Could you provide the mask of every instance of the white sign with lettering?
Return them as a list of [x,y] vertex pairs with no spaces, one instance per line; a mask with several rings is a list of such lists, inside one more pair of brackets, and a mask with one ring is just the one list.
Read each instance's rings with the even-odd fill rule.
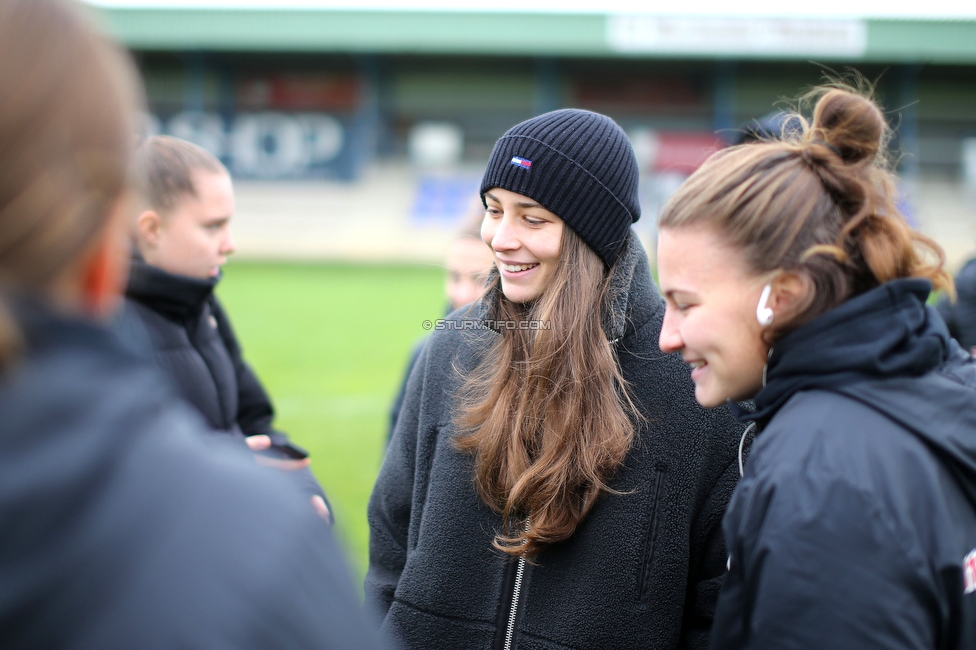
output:
[[163,132],[195,143],[229,162],[229,166],[234,174],[245,176],[275,178],[306,175],[312,168],[332,163],[341,152],[345,138],[345,130],[339,120],[325,113],[287,113],[286,112],[239,113],[229,126],[219,114],[202,112],[184,112],[176,114],[164,124],[153,115],[146,116],[146,130],[151,134]]
[[624,52],[701,55],[758,56],[830,56],[859,57],[865,54],[867,46],[867,29],[865,21],[813,19],[720,17],[688,16],[614,15],[607,18],[607,43],[614,50]]

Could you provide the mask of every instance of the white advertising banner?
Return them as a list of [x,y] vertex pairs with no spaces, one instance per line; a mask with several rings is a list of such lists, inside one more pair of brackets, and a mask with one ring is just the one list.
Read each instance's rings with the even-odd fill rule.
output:
[[672,54],[744,56],[799,56],[859,57],[865,54],[867,47],[867,26],[864,20],[840,20],[788,18],[707,17],[703,16],[658,16],[634,14],[609,16],[607,20],[607,42],[612,49],[622,52]]

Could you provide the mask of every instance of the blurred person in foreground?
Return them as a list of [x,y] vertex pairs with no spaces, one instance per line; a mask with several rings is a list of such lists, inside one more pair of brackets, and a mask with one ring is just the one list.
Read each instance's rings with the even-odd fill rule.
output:
[[0,644],[5,648],[376,648],[370,633],[363,631],[361,612],[332,534],[282,474],[257,466],[247,453],[205,435],[200,416],[184,405],[159,372],[126,352],[105,326],[125,282],[129,253],[127,233],[131,215],[127,175],[140,92],[133,65],[115,46],[97,34],[76,5],[56,0],[0,0],[0,365]]
[[[483,210],[479,209],[464,220],[462,227],[449,246],[445,262],[447,274],[445,285],[445,294],[448,299],[447,314],[476,301],[485,290],[488,276],[494,262],[492,251],[481,238],[480,233]],[[402,406],[406,390],[407,381],[429,336],[423,336],[413,347],[401,385],[391,411],[391,423],[388,438],[392,437]]]
[[114,328],[132,348],[164,370],[174,381],[183,397],[200,411],[211,427],[232,437],[255,452],[257,461],[289,472],[306,493],[316,511],[331,523],[331,514],[322,489],[310,471],[308,453],[271,426],[275,413],[267,393],[243,355],[227,314],[214,293],[224,263],[235,248],[230,228],[235,206],[233,188],[229,172],[215,156],[195,144],[172,137],[156,136],[143,141],[135,153],[134,174],[138,191],[139,213],[134,234],[135,246],[123,310]]
[[844,86],[818,89],[812,124],[797,137],[727,149],[710,157],[673,196],[660,215],[658,266],[667,308],[660,336],[661,351],[681,354],[689,366],[698,402],[709,409],[752,397],[756,408],[737,415],[758,432],[723,523],[731,566],[716,608],[712,650],[803,648],[976,649],[976,362],[949,337],[941,317],[925,303],[933,287],[951,290],[952,280],[943,269],[944,255],[936,243],[911,229],[894,205],[893,179],[884,162],[888,125],[876,103]]

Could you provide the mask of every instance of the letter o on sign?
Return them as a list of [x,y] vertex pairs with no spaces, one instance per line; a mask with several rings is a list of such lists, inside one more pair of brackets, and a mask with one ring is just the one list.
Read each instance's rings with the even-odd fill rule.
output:
[[308,163],[303,126],[293,117],[280,113],[269,112],[241,115],[235,122],[232,137],[232,158],[235,172],[247,175],[266,177],[275,177],[286,176],[302,171]]
[[304,113],[296,116],[307,138],[307,164],[327,163],[337,157],[341,151],[344,141],[344,132],[341,123],[330,115],[319,113]]

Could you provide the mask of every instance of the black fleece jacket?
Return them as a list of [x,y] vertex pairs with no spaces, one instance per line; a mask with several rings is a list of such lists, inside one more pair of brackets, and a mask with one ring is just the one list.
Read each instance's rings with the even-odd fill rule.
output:
[[0,643],[4,648],[201,649],[229,648],[263,650],[268,648],[375,649],[377,645],[364,621],[338,547],[329,530],[280,472],[255,465],[250,455],[225,437],[208,436],[202,418],[182,401],[159,371],[128,353],[106,329],[31,304],[17,310],[27,347],[17,365],[0,379],[0,599]]
[[[250,366],[243,359],[240,346],[226,314],[213,292],[219,278],[201,279],[171,274],[136,257],[132,262],[124,307],[115,325],[116,331],[131,350],[160,367],[172,378],[183,397],[196,407],[213,429],[229,434],[243,442],[243,437],[261,434],[270,436],[272,449],[260,453],[275,458],[304,458],[308,454],[272,426],[274,411],[268,395]],[[292,472],[293,477],[310,494],[325,495],[309,469]]]
[[[624,377],[648,422],[638,426],[634,445],[609,485],[620,493],[603,496],[570,539],[543,550],[524,572],[511,648],[525,649],[638,648],[705,647],[718,589],[727,559],[719,523],[738,475],[736,453],[741,431],[726,408],[706,412],[695,403],[688,369],[678,356],[662,354],[657,345],[664,309],[640,243],[632,233],[613,272],[614,306],[607,323]],[[491,546],[502,521],[475,493],[473,458],[452,448],[452,410],[461,372],[473,368],[493,331],[465,328],[484,316],[467,316],[459,310],[447,318],[455,327],[434,331],[409,379],[403,408],[369,504],[370,565],[365,583],[366,603],[383,618],[383,629],[403,648],[485,649],[503,647],[512,593],[512,562]]]
[[864,648],[970,650],[976,647],[976,363],[951,340],[939,315],[924,303],[932,287],[925,279],[893,281],[853,299],[784,337],[769,359],[766,385],[755,398],[757,410],[743,417],[765,425],[754,444],[724,523],[732,566],[720,598],[712,645],[717,650],[809,648],[854,649]]

